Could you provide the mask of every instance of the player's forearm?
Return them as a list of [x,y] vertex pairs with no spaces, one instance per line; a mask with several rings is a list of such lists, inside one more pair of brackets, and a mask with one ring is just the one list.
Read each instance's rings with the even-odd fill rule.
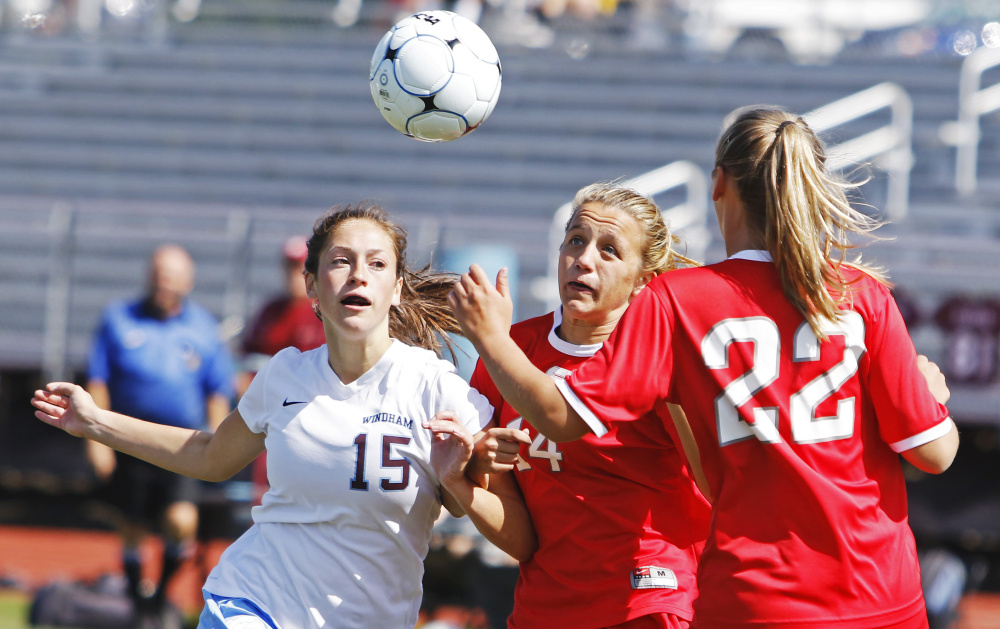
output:
[[465,470],[465,475],[468,480],[476,486],[486,489],[489,487],[489,473],[485,470],[486,462],[482,460],[475,454],[468,464]]
[[221,480],[217,471],[212,469],[211,460],[206,454],[212,435],[208,432],[177,427],[148,422],[102,409],[99,413],[99,421],[91,426],[85,436],[111,448],[176,473],[204,480]]
[[451,494],[483,536],[494,545],[519,561],[528,561],[537,548],[537,538],[528,511],[522,500],[514,496],[494,494],[464,478],[464,482],[458,482],[447,485],[444,489]]
[[508,335],[498,335],[493,338],[483,340],[477,349],[484,364],[503,398],[543,435],[553,442],[569,441],[580,438],[587,433],[588,427],[565,400],[550,377],[535,367],[513,340]]

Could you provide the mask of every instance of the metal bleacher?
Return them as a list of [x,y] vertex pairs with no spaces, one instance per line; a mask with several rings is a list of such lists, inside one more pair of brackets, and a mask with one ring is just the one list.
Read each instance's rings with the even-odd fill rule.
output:
[[[384,30],[375,17],[353,29],[341,29],[324,20],[330,4],[305,0],[255,1],[205,0],[199,20],[173,25],[163,37],[43,37],[9,30],[0,34],[0,368],[79,369],[100,309],[111,299],[132,296],[142,289],[146,256],[155,244],[170,240],[190,248],[199,267],[195,299],[229,322],[232,333],[280,284],[278,251],[285,236],[306,232],[321,211],[338,202],[375,198],[410,229],[413,262],[428,263],[450,249],[482,243],[505,243],[516,255],[520,266],[519,317],[540,314],[543,304],[528,286],[546,273],[549,257],[548,230],[553,213],[583,185],[594,181],[631,178],[679,159],[710,168],[714,140],[725,113],[740,105],[765,102],[804,112],[885,81],[900,85],[913,100],[913,165],[908,216],[887,231],[896,240],[872,244],[868,255],[885,264],[900,285],[919,293],[929,307],[953,291],[998,295],[1000,284],[992,277],[1000,266],[1000,213],[989,191],[997,189],[1000,133],[983,120],[982,194],[961,200],[952,189],[954,149],[940,142],[938,128],[956,115],[960,59],[944,58],[884,60],[850,55],[823,67],[735,60],[719,63],[671,51],[636,50],[617,40],[595,41],[586,59],[572,58],[560,44],[546,49],[500,46],[505,78],[499,106],[481,130],[450,144],[424,144],[403,137],[383,121],[372,103],[366,80],[372,50]],[[880,208],[885,199],[886,177],[877,173],[864,190],[866,200]],[[987,399],[971,411],[1000,421],[1000,411]],[[65,316],[65,339],[45,336]],[[717,240],[705,255],[711,262],[722,255]],[[835,134],[858,132],[868,122],[857,122]],[[60,289],[67,300],[56,309]]]

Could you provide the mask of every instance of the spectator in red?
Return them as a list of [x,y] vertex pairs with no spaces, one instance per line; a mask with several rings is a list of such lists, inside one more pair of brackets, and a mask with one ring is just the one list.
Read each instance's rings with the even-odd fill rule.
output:
[[283,248],[283,258],[285,289],[283,293],[266,303],[244,335],[242,347],[244,357],[243,366],[245,371],[252,376],[265,361],[285,347],[295,347],[303,352],[318,347],[324,340],[322,324],[315,314],[311,300],[307,297],[303,271],[307,251],[304,237],[295,236],[286,241]]

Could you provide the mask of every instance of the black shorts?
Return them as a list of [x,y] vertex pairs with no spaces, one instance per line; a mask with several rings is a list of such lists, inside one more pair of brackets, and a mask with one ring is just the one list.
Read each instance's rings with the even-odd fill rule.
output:
[[159,529],[163,515],[169,505],[178,502],[198,502],[200,485],[196,479],[174,473],[127,455],[117,453],[117,465],[105,493],[106,500],[120,511],[121,515],[129,521],[142,524],[153,529]]

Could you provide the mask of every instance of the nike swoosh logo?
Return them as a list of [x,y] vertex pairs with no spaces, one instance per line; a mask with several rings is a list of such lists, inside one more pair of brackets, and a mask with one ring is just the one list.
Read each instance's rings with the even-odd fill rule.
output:
[[307,402],[301,401],[289,401],[286,397],[283,403],[283,407],[285,407],[298,404],[304,404]]

